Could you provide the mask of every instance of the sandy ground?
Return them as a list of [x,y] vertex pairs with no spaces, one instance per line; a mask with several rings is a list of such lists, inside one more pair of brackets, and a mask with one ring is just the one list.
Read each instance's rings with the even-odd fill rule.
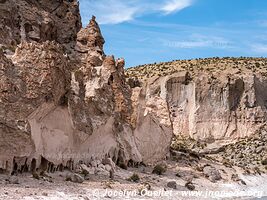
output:
[[[169,163],[167,172],[162,176],[151,174],[152,168],[148,167],[130,168],[127,170],[117,169],[114,181],[105,176],[95,175],[91,175],[88,180],[80,184],[65,181],[66,172],[58,172],[50,174],[51,178],[46,180],[37,180],[33,178],[31,174],[18,174],[19,184],[11,184],[4,180],[10,177],[6,175],[0,175],[0,199],[10,200],[19,199],[27,200],[44,199],[56,200],[67,199],[75,200],[112,199],[163,199],[165,200],[182,199],[256,199],[259,197],[267,196],[267,175],[242,175],[238,169],[229,169],[222,166],[216,166],[220,171],[223,179],[215,183],[210,182],[209,180],[202,176],[200,172],[194,171],[195,175],[193,182],[196,188],[195,191],[189,191],[185,186],[186,180],[175,175],[178,169],[185,172],[191,170],[190,168],[178,166],[174,163]],[[229,175],[233,173],[238,173],[240,178],[245,181],[246,185],[229,180]],[[137,173],[141,179],[139,183],[131,182],[127,180],[133,173]],[[176,181],[177,185],[176,189],[167,188],[168,181]]]

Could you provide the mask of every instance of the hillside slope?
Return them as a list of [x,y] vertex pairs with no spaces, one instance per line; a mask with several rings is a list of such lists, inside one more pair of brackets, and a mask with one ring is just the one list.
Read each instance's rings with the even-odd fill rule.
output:
[[[212,141],[217,140],[231,140],[251,136],[266,123],[267,111],[267,58],[210,58],[206,59],[184,60],[163,63],[143,65],[125,70],[131,85],[134,91],[139,93],[140,98],[146,99],[146,109],[148,113],[152,113],[159,122],[163,119],[159,114],[167,112],[166,118],[172,125],[172,130],[175,135],[182,135],[196,139]],[[160,101],[160,105],[166,104],[165,109],[158,108]],[[142,89],[138,88],[141,84]]]

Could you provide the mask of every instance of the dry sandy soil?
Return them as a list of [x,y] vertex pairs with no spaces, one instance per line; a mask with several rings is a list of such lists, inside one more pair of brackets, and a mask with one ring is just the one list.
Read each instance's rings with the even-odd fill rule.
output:
[[[267,196],[267,175],[243,175],[241,170],[234,168],[227,168],[222,165],[213,165],[221,172],[222,180],[213,183],[204,177],[202,173],[191,168],[179,166],[176,162],[167,162],[168,170],[164,175],[158,175],[150,173],[154,170],[150,167],[128,168],[128,170],[118,169],[116,171],[114,180],[110,180],[109,177],[102,175],[90,175],[89,179],[80,184],[65,181],[66,172],[58,172],[48,175],[52,178],[43,178],[39,180],[34,179],[31,174],[21,174],[17,176],[19,184],[11,184],[6,179],[11,177],[7,175],[0,175],[0,199],[10,200],[19,199],[29,200],[40,199],[52,199],[50,200],[69,199],[85,200],[92,199],[165,199],[216,199],[255,199],[259,197]],[[185,186],[187,179],[190,174],[194,176],[192,183],[195,187],[195,191],[189,191]],[[241,179],[246,183],[246,185],[232,180],[228,177],[233,173],[238,174]],[[140,178],[140,182],[136,183],[126,180],[134,173],[138,174]],[[176,181],[177,185],[176,189],[171,189],[166,184],[171,181]],[[180,177],[176,176],[177,171],[184,175]]]

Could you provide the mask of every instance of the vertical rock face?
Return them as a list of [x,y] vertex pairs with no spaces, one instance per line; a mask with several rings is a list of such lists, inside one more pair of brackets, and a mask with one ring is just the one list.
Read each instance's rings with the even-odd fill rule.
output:
[[81,27],[81,19],[79,13],[79,6],[77,1],[69,1],[65,0],[59,1],[55,1],[43,0],[39,1],[27,0],[18,1],[14,0],[4,0],[0,2],[0,17],[1,21],[0,28],[1,33],[0,40],[0,44],[5,46],[8,49],[13,50],[21,41],[25,41],[29,42],[34,41],[38,42],[51,41],[55,41],[61,44],[70,44],[71,42],[75,42],[77,34]]
[[140,152],[143,157],[143,161],[147,163],[152,163],[156,161],[165,159],[166,155],[168,155],[169,149],[169,145],[173,135],[172,128],[171,119],[169,113],[168,103],[164,100],[167,94],[163,84],[157,79],[152,79],[152,80],[142,87],[143,88],[138,87],[134,88],[132,98],[134,110],[132,117],[133,122],[135,130],[134,131],[137,142],[137,146]]
[[[142,85],[143,96],[136,102],[143,102],[144,107],[144,115],[151,112],[155,116],[154,120],[159,122],[164,120],[169,114],[169,120],[171,124],[171,132],[175,135],[205,141],[209,143],[218,142],[216,143],[232,142],[241,138],[253,136],[255,134],[266,125],[267,117],[267,98],[266,94],[267,88],[266,67],[267,59],[229,59],[216,59],[184,61],[176,61],[172,63],[166,63],[167,67],[163,64],[155,65],[148,65],[144,67],[134,68],[127,71],[128,77],[132,79],[138,77]],[[154,74],[160,71],[166,75]],[[191,66],[187,69],[185,65]],[[141,87],[137,87],[133,90],[136,90]],[[213,67],[216,63],[216,68]],[[168,74],[167,70],[171,71]],[[151,101],[153,106],[151,108]]]
[[[45,169],[49,166],[55,169],[65,166],[72,169],[81,161],[87,163],[109,157],[119,165],[127,165],[130,160],[132,164],[142,162],[148,163],[157,161],[166,157],[171,136],[170,127],[170,119],[167,115],[159,124],[155,117],[161,117],[152,103],[155,100],[161,103],[160,108],[167,109],[167,103],[151,97],[150,110],[146,110],[147,116],[143,116],[141,111],[147,108],[144,102],[136,102],[138,109],[132,105],[132,93],[135,93],[126,82],[124,71],[124,60],[105,55],[103,48],[104,40],[94,16],[86,28],[81,28],[81,25],[77,1],[38,1],[24,0],[18,1],[8,0],[0,1],[1,19],[0,84],[0,168],[9,172],[35,170],[36,168]],[[154,150],[149,148],[152,140]],[[141,90],[137,97],[142,96]],[[144,120],[144,125],[140,122]]]
[[[259,63],[228,60],[234,67],[226,68],[224,61],[216,62],[217,69],[212,62],[189,61],[189,67],[185,67],[186,62],[176,69],[171,65],[165,69],[168,73],[162,69],[149,66],[128,70],[126,77],[124,69],[124,60],[105,55],[103,47],[105,42],[94,15],[86,28],[82,28],[77,1],[19,0],[0,0],[0,147],[0,171],[24,171],[38,169],[66,167],[73,169],[81,161],[85,163],[110,158],[118,164],[124,166],[130,163],[154,163],[167,157],[172,137],[178,135],[211,142],[225,140],[230,141],[252,135],[266,124],[267,114],[267,67],[267,60],[256,61],[263,63],[263,68]],[[164,75],[154,74],[162,71]],[[245,66],[239,67],[242,62]]]
[[[211,84],[208,83],[207,74],[199,74],[194,81],[190,81],[187,86],[178,82],[174,83],[171,79],[171,89],[168,94],[171,96],[172,120],[174,124],[174,132],[177,136],[179,134],[188,135],[193,138],[201,140],[222,140],[243,138],[244,137],[253,135],[266,121],[266,107],[264,101],[266,101],[266,97],[263,93],[259,95],[258,91],[266,87],[266,82],[261,75],[249,74],[245,75],[244,77],[236,76],[229,77],[221,76]],[[177,98],[177,100],[173,101],[173,96]]]

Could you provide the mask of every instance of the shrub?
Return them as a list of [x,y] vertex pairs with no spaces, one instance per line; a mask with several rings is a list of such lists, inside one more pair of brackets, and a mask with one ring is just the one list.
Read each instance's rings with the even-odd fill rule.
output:
[[262,165],[267,165],[267,158],[265,158],[265,159],[261,161]]
[[159,164],[155,166],[152,172],[154,174],[161,175],[165,173],[166,171],[166,167],[160,164]]
[[81,174],[85,176],[87,176],[89,173],[87,170],[83,169],[82,170]]
[[140,178],[138,174],[134,173],[131,177],[128,178],[128,181],[137,182],[141,181],[140,180]]

